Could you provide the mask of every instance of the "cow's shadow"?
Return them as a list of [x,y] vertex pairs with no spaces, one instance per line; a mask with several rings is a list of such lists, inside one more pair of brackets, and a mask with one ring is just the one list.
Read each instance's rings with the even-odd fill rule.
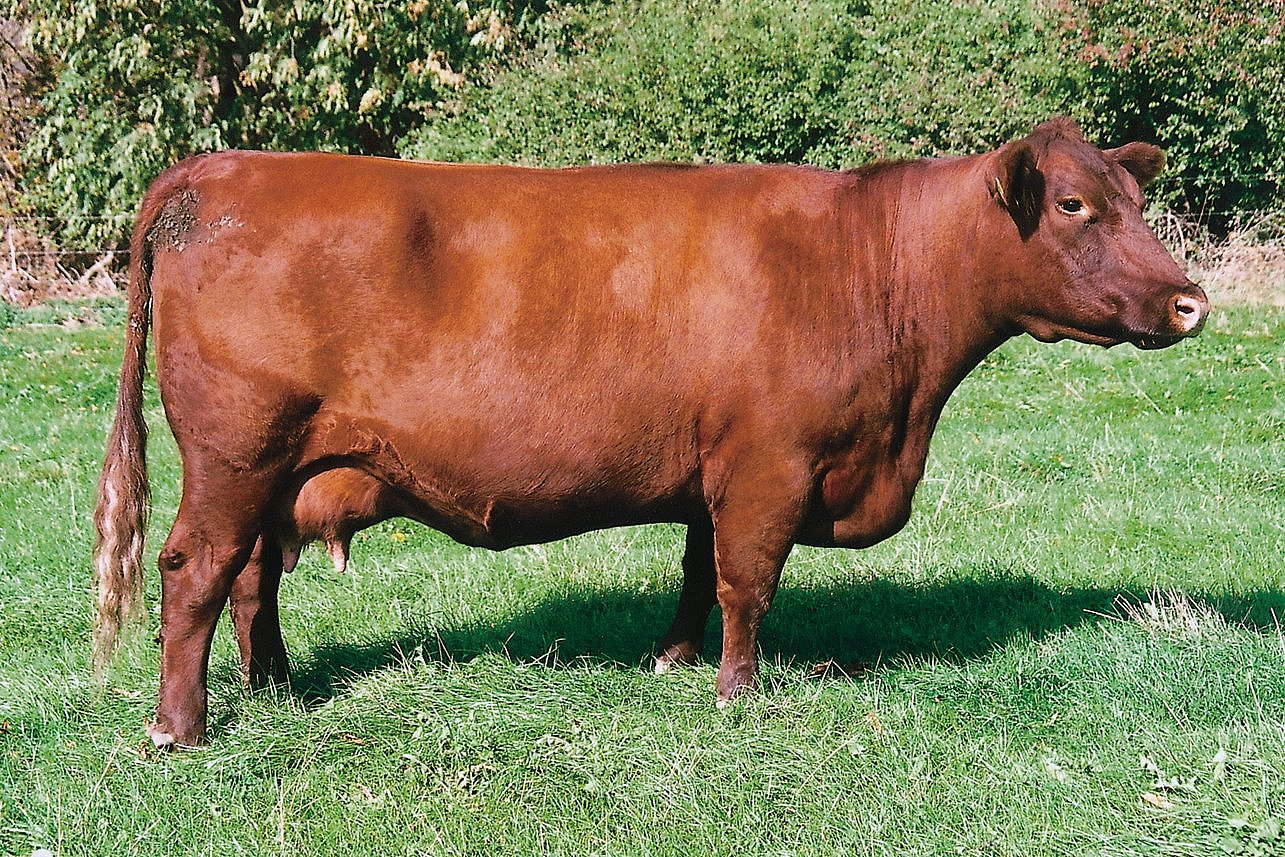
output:
[[[1120,597],[1137,603],[1145,594],[1093,588],[1053,589],[1026,575],[987,574],[981,578],[911,586],[877,579],[835,587],[782,586],[760,634],[760,646],[766,659],[783,661],[805,673],[826,662],[837,665],[834,676],[879,664],[895,667],[925,657],[955,661],[984,657],[1014,639],[1037,639],[1059,630],[1121,614]],[[672,617],[678,592],[641,593],[620,588],[551,598],[508,621],[498,623],[414,628],[403,634],[372,642],[329,644],[295,656],[291,691],[307,705],[315,705],[341,694],[345,686],[364,675],[396,663],[410,655],[443,662],[464,661],[493,652],[520,662],[537,661],[556,668],[607,664],[635,670],[645,665]],[[1271,621],[1270,610],[1285,616],[1285,593],[1227,600],[1198,596],[1232,621],[1263,625]],[[707,628],[705,659],[716,664],[721,644],[717,609]]]

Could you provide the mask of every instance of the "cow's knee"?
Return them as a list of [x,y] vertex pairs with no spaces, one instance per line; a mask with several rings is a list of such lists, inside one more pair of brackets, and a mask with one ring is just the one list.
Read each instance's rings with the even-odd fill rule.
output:
[[232,532],[218,538],[181,520],[171,533],[158,559],[162,578],[160,690],[155,721],[147,729],[157,746],[174,745],[190,746],[203,743],[206,734],[208,662],[212,638],[219,614],[230,593],[233,580],[249,558],[253,542],[247,544]]

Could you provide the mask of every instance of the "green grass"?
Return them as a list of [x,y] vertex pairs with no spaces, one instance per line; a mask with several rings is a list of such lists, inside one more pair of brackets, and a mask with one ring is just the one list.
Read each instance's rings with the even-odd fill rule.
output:
[[[611,531],[499,554],[463,548],[426,529],[391,521],[359,537],[350,574],[338,575],[315,547],[283,586],[283,622],[294,665],[293,688],[247,695],[239,691],[229,625],[221,623],[213,657],[210,747],[162,756],[142,736],[155,696],[154,622],[99,687],[88,676],[90,511],[121,351],[120,304],[58,305],[7,317],[0,342],[0,852],[26,855],[39,846],[64,854],[767,854],[1272,854],[1285,847],[1285,642],[1273,617],[1285,615],[1285,311],[1246,307],[1218,312],[1203,337],[1158,354],[1012,341],[965,382],[944,416],[909,527],[867,552],[796,549],[763,632],[764,693],[724,712],[712,705],[719,623],[711,621],[706,663],[659,678],[640,670],[676,603],[681,530],[666,526]],[[149,383],[155,516],[148,548],[154,558],[177,501],[176,457]]]

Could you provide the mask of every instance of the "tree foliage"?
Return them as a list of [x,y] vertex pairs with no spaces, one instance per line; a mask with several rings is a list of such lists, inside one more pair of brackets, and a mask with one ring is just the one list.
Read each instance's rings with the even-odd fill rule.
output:
[[22,180],[26,203],[56,220],[61,239],[78,245],[119,243],[148,179],[192,152],[228,147],[322,149],[404,156],[557,164],[640,159],[800,161],[843,167],[876,158],[959,154],[991,148],[1054,114],[1070,114],[1103,145],[1144,138],[1167,147],[1171,168],[1154,195],[1163,204],[1200,213],[1279,203],[1285,171],[1285,0],[1178,0],[1163,5],[1141,0],[635,0],[552,5],[500,0],[295,0],[244,4],[238,0],[22,0],[16,15],[28,23],[28,42],[49,71],[23,152]]
[[398,139],[416,126],[448,111],[472,72],[506,45],[511,13],[527,9],[512,4],[487,7],[440,0],[299,0],[245,4],[237,0],[28,0],[20,11],[29,23],[28,40],[35,54],[56,60],[53,76],[42,96],[36,129],[25,147],[25,188],[34,207],[58,219],[63,240],[117,242],[148,181],[171,163],[195,152],[231,147],[334,150],[392,155]]

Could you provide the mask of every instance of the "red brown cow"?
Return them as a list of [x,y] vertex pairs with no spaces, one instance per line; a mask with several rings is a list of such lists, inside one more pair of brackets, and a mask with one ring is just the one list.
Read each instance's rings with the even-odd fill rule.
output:
[[1141,190],[1161,169],[1161,151],[1142,142],[1099,151],[1067,120],[1055,120],[995,152],[966,158],[877,164],[845,173],[790,166],[618,166],[555,170],[417,163],[321,154],[220,153],[186,160],[157,178],[145,196],[133,237],[126,351],[97,508],[98,656],[111,655],[120,625],[138,612],[147,488],[141,391],[148,325],[155,326],[158,385],[182,457],[184,494],[159,560],[162,579],[160,695],[151,735],[158,745],[195,745],[206,736],[206,666],[216,619],[229,599],[247,680],[287,676],[276,602],[281,573],[306,540],[324,538],[341,561],[353,531],[390,515],[411,517],[470,545],[501,549],[613,526],[669,521],[687,525],[683,586],[673,624],[659,645],[658,670],[697,658],[711,607],[721,605],[724,643],[716,698],[726,701],[756,684],[756,634],[793,544],[868,546],[897,532],[906,522],[936,421],[956,384],[991,350],[1014,334],[1156,349],[1199,331],[1209,309],[1204,293],[1186,279],[1141,218]]

